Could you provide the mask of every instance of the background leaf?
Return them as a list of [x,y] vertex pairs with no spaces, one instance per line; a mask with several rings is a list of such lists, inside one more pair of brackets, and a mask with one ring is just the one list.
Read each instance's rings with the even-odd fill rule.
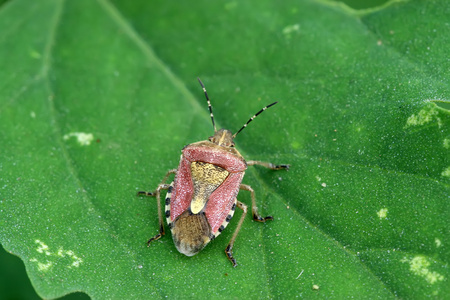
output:
[[[440,298],[449,293],[448,277],[450,144],[448,101],[449,74],[447,20],[450,10],[445,0],[393,2],[381,9],[356,12],[344,6],[323,1],[233,2],[158,3],[131,1],[48,0],[36,2],[8,1],[0,9],[1,104],[0,242],[6,250],[22,258],[32,283],[41,297],[52,298],[79,290],[94,298],[190,297],[281,298],[320,296],[326,298]],[[204,97],[195,77],[200,76],[208,89],[219,126],[235,131],[254,113],[275,99],[281,102],[256,120],[235,141],[245,158],[292,164],[290,172],[276,172],[250,167],[244,181],[255,189],[261,213],[275,215],[275,221],[261,225],[247,218],[234,247],[239,266],[233,269],[223,254],[237,221],[197,256],[188,259],[176,251],[169,235],[147,248],[145,241],[158,231],[155,200],[135,197],[136,190],[154,189],[168,169],[176,167],[182,146],[209,137],[212,131]],[[250,194],[242,192],[238,199],[250,204]]]

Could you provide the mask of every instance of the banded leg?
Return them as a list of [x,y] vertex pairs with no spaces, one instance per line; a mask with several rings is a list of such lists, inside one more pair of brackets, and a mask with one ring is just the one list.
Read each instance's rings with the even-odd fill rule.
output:
[[148,247],[152,241],[157,240],[163,235],[165,234],[164,230],[164,226],[162,213],[161,210],[160,191],[169,189],[170,185],[165,183],[170,175],[176,173],[177,169],[173,169],[168,171],[162,181],[158,186],[156,190],[152,192],[139,191],[137,194],[139,196],[145,196],[156,197],[157,203],[158,214],[159,224],[159,233],[150,239],[147,241]]
[[235,258],[233,256],[232,249],[237,236],[240,229],[244,221],[245,217],[247,213],[247,206],[243,203],[237,200],[237,207],[241,208],[243,211],[243,213],[241,217],[233,235],[228,245],[225,250],[226,255],[233,265],[233,267],[236,267],[237,265]]
[[[263,218],[259,215],[256,203],[254,190],[249,185],[241,184],[240,189],[248,191],[251,193],[252,203],[252,212],[254,220],[261,222],[264,222],[268,220],[273,220],[273,216],[268,216]],[[259,165],[267,168],[273,170],[289,170],[290,166],[289,164],[284,164],[276,165],[268,162],[256,161],[251,160],[251,161],[246,162],[248,166],[255,165]]]
[[289,164],[284,164],[276,165],[268,162],[256,161],[250,160],[252,161],[247,161],[247,165],[249,166],[254,165],[259,165],[268,168],[272,170],[283,170],[281,169],[289,170],[290,166]]
[[245,190],[250,192],[251,193],[252,205],[252,211],[253,219],[259,222],[264,222],[268,220],[273,220],[273,217],[271,216],[264,217],[264,218],[259,215],[257,206],[256,205],[256,199],[254,190],[251,187],[251,186],[245,184],[241,184],[240,187],[241,190]]

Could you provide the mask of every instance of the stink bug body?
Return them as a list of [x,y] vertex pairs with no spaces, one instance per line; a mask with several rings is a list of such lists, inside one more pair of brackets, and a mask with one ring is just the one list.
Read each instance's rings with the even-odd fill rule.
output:
[[[148,241],[148,244],[164,235],[163,217],[161,212],[160,195],[160,190],[167,190],[165,205],[165,215],[168,226],[171,230],[174,243],[178,251],[188,256],[194,256],[223,231],[233,216],[236,206],[244,211],[232,237],[225,251],[225,253],[235,267],[236,263],[232,253],[233,244],[245,218],[248,207],[236,198],[240,189],[251,192],[253,218],[261,223],[274,218],[270,216],[263,218],[258,213],[254,191],[250,186],[241,183],[248,165],[259,165],[274,170],[289,169],[289,165],[275,165],[271,163],[256,161],[246,161],[234,147],[234,138],[257,116],[265,110],[278,102],[273,103],[265,107],[248,120],[240,130],[233,134],[227,129],[216,130],[212,109],[208,95],[202,82],[198,79],[202,87],[207,101],[214,130],[214,135],[207,140],[194,143],[184,147],[178,168],[169,170],[161,183],[154,192],[138,192],[138,195],[155,196],[157,200],[159,221],[160,225],[159,233]],[[170,184],[165,183],[171,174],[175,174],[175,180]]]

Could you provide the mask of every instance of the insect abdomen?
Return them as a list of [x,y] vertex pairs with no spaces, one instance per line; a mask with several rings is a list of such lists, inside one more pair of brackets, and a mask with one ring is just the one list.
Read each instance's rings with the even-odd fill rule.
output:
[[211,228],[208,223],[205,213],[192,214],[187,210],[175,220],[173,224],[172,231],[173,238],[175,245],[179,252],[191,257],[196,254],[204,248],[208,244],[212,237]]

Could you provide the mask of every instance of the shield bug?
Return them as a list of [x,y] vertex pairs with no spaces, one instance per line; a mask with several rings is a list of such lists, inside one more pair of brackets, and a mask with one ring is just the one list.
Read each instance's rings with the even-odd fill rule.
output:
[[[237,264],[232,252],[233,245],[247,213],[247,205],[237,200],[239,190],[249,191],[252,199],[252,211],[254,220],[261,222],[274,219],[270,216],[261,217],[258,212],[254,190],[248,185],[241,183],[248,165],[259,165],[274,170],[289,169],[289,165],[284,164],[276,165],[271,163],[258,161],[246,161],[235,147],[234,139],[251,121],[268,108],[276,104],[275,102],[263,108],[252,117],[234,134],[226,129],[216,129],[211,103],[203,83],[198,79],[206,98],[215,134],[207,140],[189,144],[183,148],[179,165],[177,169],[169,170],[154,192],[138,192],[138,195],[151,196],[156,197],[157,202],[159,223],[160,224],[159,233],[148,241],[148,245],[153,241],[159,239],[164,233],[164,227],[160,201],[160,190],[167,190],[165,202],[165,215],[168,226],[171,231],[174,243],[178,251],[188,256],[193,256],[203,249],[208,243],[219,235],[226,227],[233,216],[236,207],[242,209],[243,213],[225,252],[235,268]],[[176,174],[173,183],[165,184],[171,174]]]

